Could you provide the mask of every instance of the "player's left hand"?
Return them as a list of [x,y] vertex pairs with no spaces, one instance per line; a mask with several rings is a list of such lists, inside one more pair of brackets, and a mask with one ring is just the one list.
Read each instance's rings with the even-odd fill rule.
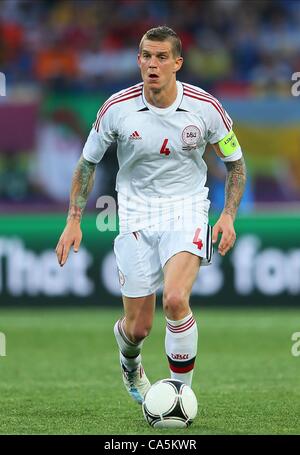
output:
[[222,234],[221,239],[218,246],[218,252],[223,256],[232,248],[234,244],[236,239],[236,235],[233,222],[233,218],[230,214],[222,213],[220,217],[216,223],[213,228],[213,233],[212,240],[214,245],[217,241],[220,232]]

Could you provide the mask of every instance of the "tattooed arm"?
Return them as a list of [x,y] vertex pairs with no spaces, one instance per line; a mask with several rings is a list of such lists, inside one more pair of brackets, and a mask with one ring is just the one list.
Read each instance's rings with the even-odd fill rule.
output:
[[67,224],[60,238],[56,248],[56,252],[59,264],[63,266],[67,259],[71,246],[74,245],[74,251],[77,252],[81,243],[82,235],[80,224],[83,212],[87,202],[88,197],[92,189],[94,181],[96,165],[86,160],[81,156],[74,173],[71,190],[69,210],[67,220]]
[[238,160],[231,162],[224,162],[227,169],[227,174],[225,186],[225,206],[223,212],[230,215],[234,221],[243,194],[246,181],[246,168],[244,159],[243,157]]
[[[218,247],[219,253],[223,256],[231,249],[234,244],[236,237],[234,226],[234,222],[241,199],[244,191],[246,180],[246,168],[244,159],[242,156],[240,159],[230,162],[224,162],[227,169],[227,173],[225,185],[225,204],[221,215],[213,229],[213,243],[217,242],[219,233],[223,233]],[[218,156],[222,156],[221,152],[217,144],[215,143],[214,148]]]
[[96,165],[86,160],[81,156],[77,165],[73,178],[71,191],[70,198],[70,203],[68,216],[67,221],[74,220],[81,221],[82,214],[87,202],[88,197],[93,187],[95,174]]

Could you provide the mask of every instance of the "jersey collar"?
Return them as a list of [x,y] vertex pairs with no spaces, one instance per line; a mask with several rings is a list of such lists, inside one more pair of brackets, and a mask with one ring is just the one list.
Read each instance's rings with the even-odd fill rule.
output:
[[181,103],[182,102],[183,92],[183,87],[181,82],[180,81],[176,81],[177,89],[177,96],[173,104],[166,108],[159,108],[154,106],[147,102],[144,92],[144,86],[142,96],[144,104],[148,107],[149,110],[159,115],[166,115],[175,112]]

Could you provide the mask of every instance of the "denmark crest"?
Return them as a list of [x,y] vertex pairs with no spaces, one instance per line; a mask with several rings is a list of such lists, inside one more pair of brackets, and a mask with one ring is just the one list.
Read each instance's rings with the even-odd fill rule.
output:
[[199,128],[194,125],[190,125],[186,127],[185,127],[182,133],[182,139],[185,144],[191,147],[196,147],[201,137],[201,132]]

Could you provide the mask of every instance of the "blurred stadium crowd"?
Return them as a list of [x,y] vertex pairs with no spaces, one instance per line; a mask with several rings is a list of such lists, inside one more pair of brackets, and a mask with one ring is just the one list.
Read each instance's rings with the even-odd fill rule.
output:
[[182,77],[215,92],[246,93],[257,88],[275,89],[289,92],[290,75],[300,68],[300,2],[285,0],[274,1],[266,0],[252,1],[230,0],[113,0],[108,2],[103,0],[66,1],[62,0],[41,1],[17,0],[2,0],[0,11],[0,64],[10,83],[26,82],[53,85],[57,88],[83,90],[98,88],[100,84],[109,85],[113,91],[119,85],[135,82],[139,74],[136,64],[137,45],[144,31],[158,24],[171,24],[182,38],[185,61]]
[[[239,98],[276,97],[287,98],[291,96],[291,75],[300,69],[300,2],[289,0],[109,0],[45,0],[41,1],[25,0],[1,0],[0,11],[0,71],[5,74],[7,83],[6,103],[13,99],[38,100],[37,112],[33,106],[31,114],[11,112],[11,118],[20,125],[19,130],[29,131],[30,127],[18,122],[18,116],[36,119],[40,127],[34,126],[36,133],[32,142],[18,144],[0,141],[0,201],[12,203],[34,202],[49,203],[54,202],[64,204],[67,200],[72,172],[89,129],[73,111],[67,109],[64,105],[42,117],[42,107],[49,94],[92,94],[102,92],[105,97],[140,80],[136,59],[138,43],[144,32],[154,26],[166,24],[175,29],[182,39],[185,63],[179,79],[200,86],[221,98]],[[95,191],[110,193],[116,166],[115,158],[110,154],[99,173]],[[273,198],[280,200],[300,200],[300,174],[299,181],[287,196],[272,190]],[[290,175],[289,166],[285,166],[279,178],[279,188],[282,180],[291,182],[296,179]],[[261,197],[251,190],[252,183],[250,178],[247,198],[250,205]],[[223,171],[213,168],[210,178],[224,179]],[[9,118],[8,107],[4,113],[5,119]],[[27,153],[34,149],[36,155]],[[4,125],[0,111],[0,122]],[[261,194],[266,194],[265,187]]]

